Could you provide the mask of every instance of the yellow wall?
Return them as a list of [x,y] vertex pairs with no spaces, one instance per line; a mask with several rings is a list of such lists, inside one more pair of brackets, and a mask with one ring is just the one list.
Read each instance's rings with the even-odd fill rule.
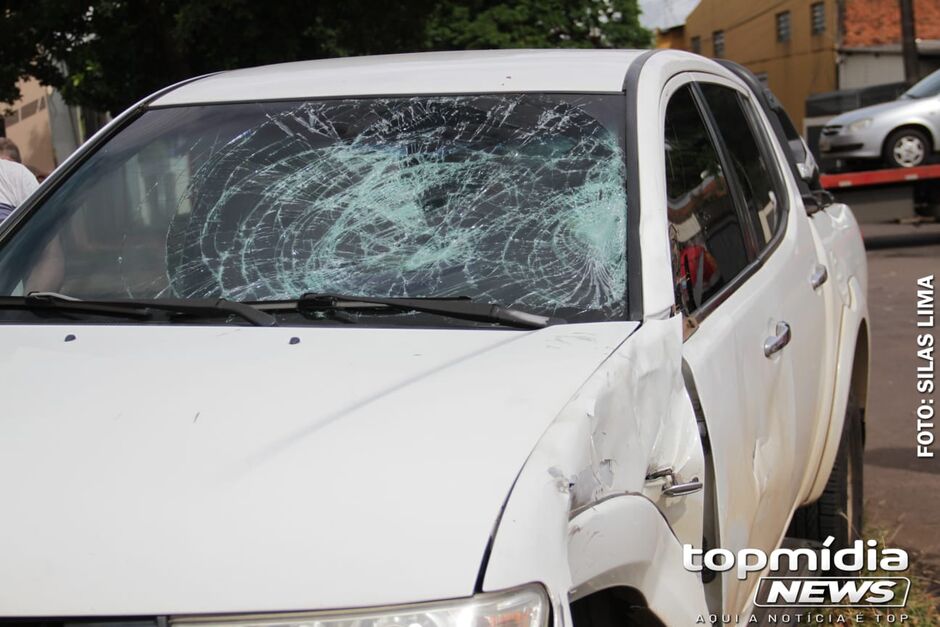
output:
[[18,145],[24,164],[31,166],[46,174],[52,171],[56,165],[53,147],[48,106],[48,90],[33,79],[18,82],[21,93],[21,99],[11,105],[0,105],[0,112],[10,108],[12,115],[6,114],[6,136]]
[[683,26],[678,26],[667,30],[661,30],[657,29],[655,33],[655,44],[656,48],[686,49],[687,45]]
[[[826,28],[822,34],[812,36],[810,6],[817,0],[785,0],[778,2],[767,0],[703,0],[687,18],[684,31],[686,44],[690,47],[692,36],[701,37],[701,55],[714,56],[712,36],[714,31],[723,30],[725,42],[724,57],[742,64],[756,73],[766,72],[769,86],[781,101],[798,128],[802,128],[806,98],[810,94],[837,90],[836,46],[837,12],[836,0],[824,0]],[[790,10],[790,42],[778,42],[776,32],[776,14]]]

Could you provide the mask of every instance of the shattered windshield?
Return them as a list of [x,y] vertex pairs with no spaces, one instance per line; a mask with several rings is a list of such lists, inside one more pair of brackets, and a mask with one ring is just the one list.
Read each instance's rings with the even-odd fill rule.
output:
[[623,95],[506,94],[496,95],[342,99],[157,108],[143,113],[89,158],[0,246],[0,293],[10,295],[50,290],[81,298],[224,298],[237,301],[292,299],[309,292],[382,297],[468,297],[577,321],[622,318],[626,310],[626,186],[622,143]]

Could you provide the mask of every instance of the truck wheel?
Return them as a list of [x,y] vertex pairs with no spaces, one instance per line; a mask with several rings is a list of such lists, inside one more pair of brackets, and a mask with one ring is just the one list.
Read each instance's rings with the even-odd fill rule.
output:
[[885,144],[883,156],[888,167],[911,167],[923,165],[926,161],[932,147],[932,143],[922,131],[910,128],[905,128],[894,132],[889,136]]
[[862,528],[863,490],[863,440],[861,411],[854,395],[850,395],[838,452],[824,491],[817,502],[797,509],[786,536],[823,542],[828,536],[833,536],[835,540],[829,548],[833,551],[850,546],[860,536]]

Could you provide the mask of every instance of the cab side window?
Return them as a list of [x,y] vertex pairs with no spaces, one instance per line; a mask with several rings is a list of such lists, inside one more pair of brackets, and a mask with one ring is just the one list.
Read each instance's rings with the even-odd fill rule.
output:
[[741,97],[736,91],[730,88],[710,83],[700,83],[700,88],[715,121],[718,132],[721,136],[743,196],[744,203],[754,225],[759,249],[766,247],[780,223],[782,210],[780,204],[782,193],[775,191],[774,179],[756,138],[752,116],[748,115]]
[[674,94],[668,104],[665,117],[665,151],[667,202],[676,304],[686,314],[694,312],[712,295],[733,279],[749,263],[743,228],[719,160],[718,153],[694,98],[690,85],[685,85]]

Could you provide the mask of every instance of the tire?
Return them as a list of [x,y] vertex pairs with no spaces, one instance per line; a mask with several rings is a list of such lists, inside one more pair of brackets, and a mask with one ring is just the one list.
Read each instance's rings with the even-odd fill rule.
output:
[[860,538],[863,522],[863,456],[864,452],[862,414],[856,399],[850,395],[838,452],[824,491],[819,500],[796,511],[786,536],[822,542],[829,536],[834,536],[834,541],[829,548],[833,551],[851,546],[854,541]]
[[884,160],[888,167],[913,167],[926,164],[932,148],[932,143],[928,137],[923,131],[912,128],[904,128],[891,133],[885,143],[883,153]]

